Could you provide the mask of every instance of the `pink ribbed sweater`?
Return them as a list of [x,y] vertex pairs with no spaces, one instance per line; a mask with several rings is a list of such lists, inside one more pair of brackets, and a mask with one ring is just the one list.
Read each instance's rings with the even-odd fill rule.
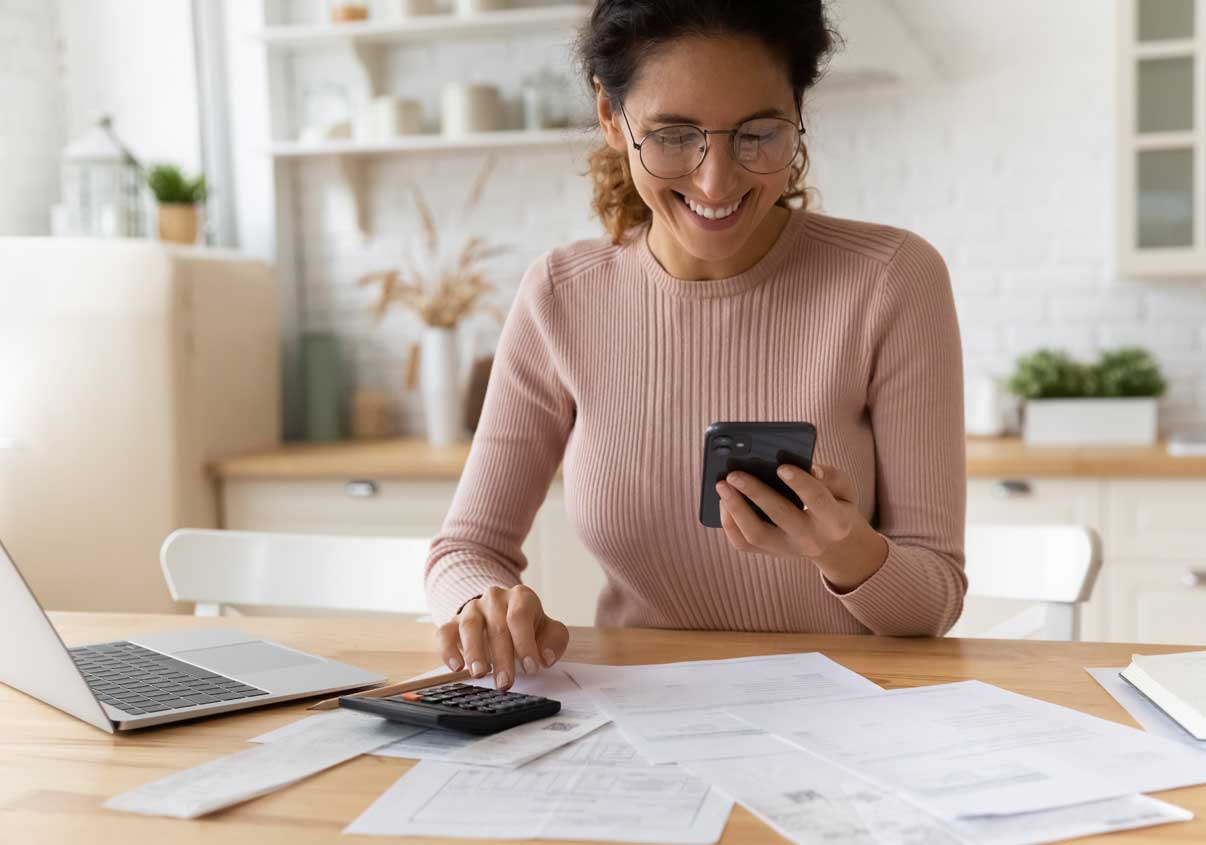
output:
[[[440,622],[490,585],[517,585],[527,561],[520,549],[560,462],[570,524],[607,575],[595,618],[599,625],[731,630],[939,635],[950,629],[962,609],[965,478],[961,345],[948,274],[941,256],[924,239],[903,230],[796,210],[767,254],[745,273],[720,280],[688,281],[669,276],[647,247],[647,224],[618,247],[605,238],[579,241],[539,257],[525,273],[501,337],[478,429],[450,511],[431,548],[425,577],[429,604]],[[698,523],[703,432],[717,420],[807,420],[818,426],[817,461],[844,469],[856,482],[859,510],[887,540],[888,557],[879,572],[845,595],[832,590],[812,562],[738,552],[721,531]]]

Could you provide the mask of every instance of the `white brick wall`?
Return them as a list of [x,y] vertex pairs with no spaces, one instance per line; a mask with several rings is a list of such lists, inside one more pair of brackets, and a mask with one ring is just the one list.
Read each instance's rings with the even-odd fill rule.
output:
[[[959,311],[968,373],[1009,374],[1017,356],[1046,345],[1087,357],[1124,343],[1147,346],[1160,361],[1171,386],[1161,403],[1161,429],[1206,423],[1206,279],[1174,280],[1130,279],[1118,275],[1115,258],[1115,4],[1088,0],[1061,0],[1058,10],[1042,10],[1027,2],[1019,5],[1016,26],[1043,29],[1012,52],[1005,37],[977,63],[974,43],[951,43],[959,69],[924,84],[855,91],[818,92],[810,114],[814,182],[821,188],[825,212],[908,227],[933,242],[949,264]],[[939,7],[948,0],[926,0],[926,6]]]
[[[1016,60],[1009,49],[994,49],[984,67],[976,67],[974,44],[947,63],[947,77],[920,84],[818,92],[808,114],[813,183],[820,188],[824,212],[909,227],[934,243],[950,265],[960,316],[968,372],[1007,373],[1018,355],[1048,344],[1088,357],[1109,346],[1136,343],[1149,347],[1163,365],[1172,387],[1162,403],[1162,428],[1206,421],[1206,280],[1128,280],[1117,275],[1114,259],[1114,5],[1096,0],[1060,0],[1072,6],[1044,20],[1046,52]],[[310,160],[294,164],[299,199],[296,209],[305,329],[337,331],[357,384],[396,387],[402,380],[406,350],[419,329],[415,319],[397,313],[375,327],[367,314],[371,296],[354,284],[361,272],[392,266],[402,246],[400,236],[416,225],[405,181],[416,179],[432,203],[449,210],[462,201],[482,159],[476,153],[448,153],[381,159],[370,165],[372,237],[359,240],[334,162]],[[589,188],[570,152],[559,150],[504,151],[478,220],[479,230],[516,246],[514,253],[496,262],[496,279],[508,303],[521,271],[534,256],[554,245],[602,232],[588,212]],[[544,63],[569,70],[555,35],[518,37],[501,43],[461,42],[398,51],[388,63],[391,92],[421,97],[433,119],[438,88],[447,79],[490,78],[514,96],[520,77]],[[297,113],[303,85],[347,83],[352,97],[359,97],[346,56],[299,56],[293,66]],[[405,399],[405,425],[415,431],[422,421],[415,397]],[[482,321],[480,348],[491,346],[495,330]]]
[[49,210],[58,193],[58,154],[62,141],[62,99],[59,75],[60,55],[56,32],[55,5],[44,0],[0,0],[0,235],[39,235],[49,233]]

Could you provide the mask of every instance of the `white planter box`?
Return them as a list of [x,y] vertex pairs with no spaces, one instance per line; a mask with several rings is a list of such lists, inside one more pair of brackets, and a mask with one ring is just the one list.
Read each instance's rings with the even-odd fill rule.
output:
[[1023,437],[1026,443],[1034,445],[1150,445],[1155,443],[1157,435],[1157,400],[1153,398],[1110,398],[1106,399],[1051,399],[1029,400],[1025,403]]

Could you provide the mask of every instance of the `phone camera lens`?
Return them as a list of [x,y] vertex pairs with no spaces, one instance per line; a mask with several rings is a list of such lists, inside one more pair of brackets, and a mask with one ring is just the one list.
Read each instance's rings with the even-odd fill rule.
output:
[[714,448],[714,452],[719,455],[727,455],[731,453],[731,448],[727,446],[718,446]]
[[726,435],[722,435],[714,438],[712,443],[716,446],[728,446],[732,445],[732,438]]

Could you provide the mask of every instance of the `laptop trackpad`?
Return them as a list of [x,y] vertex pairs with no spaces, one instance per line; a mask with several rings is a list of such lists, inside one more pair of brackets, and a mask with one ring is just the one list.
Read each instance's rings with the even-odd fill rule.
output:
[[172,652],[175,656],[209,670],[222,674],[241,676],[319,662],[315,657],[260,641],[252,641],[223,646]]

